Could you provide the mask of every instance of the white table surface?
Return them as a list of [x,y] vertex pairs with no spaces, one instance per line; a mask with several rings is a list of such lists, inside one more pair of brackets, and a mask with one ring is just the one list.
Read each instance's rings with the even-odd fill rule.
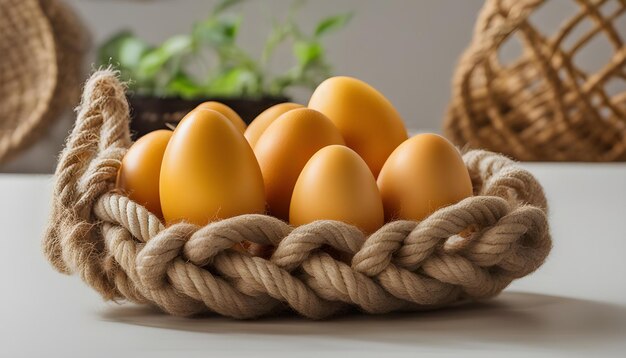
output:
[[215,317],[192,319],[170,317],[146,307],[104,302],[75,276],[64,276],[52,270],[40,251],[40,242],[48,214],[52,183],[51,176],[16,175],[0,174],[0,357],[157,357],[290,356],[339,356],[384,357],[429,355],[460,356],[510,355],[561,356],[626,356],[626,165],[526,164],[546,188],[550,206],[550,220],[555,248],[546,263],[537,273],[513,283],[499,298],[465,307],[434,312],[373,317],[353,316],[318,322],[297,318],[266,319],[258,321],[238,321]]

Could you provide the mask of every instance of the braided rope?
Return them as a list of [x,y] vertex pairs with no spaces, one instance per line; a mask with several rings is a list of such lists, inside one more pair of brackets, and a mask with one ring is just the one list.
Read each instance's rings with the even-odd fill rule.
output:
[[[353,226],[340,222],[324,220],[294,228],[274,217],[263,215],[244,215],[210,223],[203,227],[182,223],[166,227],[153,214],[113,189],[115,175],[125,150],[129,147],[128,110],[123,88],[112,71],[99,71],[87,82],[76,124],[58,165],[52,215],[43,244],[46,255],[57,269],[66,273],[76,272],[106,299],[126,299],[141,303],[153,303],[170,314],[189,315],[210,312],[237,318],[251,318],[291,309],[304,316],[317,319],[355,308],[370,313],[430,309],[470,299],[480,299],[495,296],[514,279],[531,273],[543,263],[551,248],[546,212],[546,200],[541,187],[531,175],[500,155],[484,151],[470,151],[463,156],[476,188],[476,195],[434,213],[423,221],[393,221],[368,237]],[[271,257],[267,259],[233,249],[233,245],[246,241],[274,248]]]
[[[521,160],[578,161],[626,161],[626,91],[623,82],[626,77],[626,54],[624,18],[626,11],[626,0],[605,1],[578,0],[557,2],[563,7],[564,20],[553,34],[543,32],[533,17],[546,4],[546,0],[488,0],[481,11],[471,42],[458,63],[453,81],[453,96],[449,105],[444,131],[456,144],[469,148],[484,148],[502,153]],[[608,49],[593,55],[606,60],[599,69],[585,68],[581,63],[584,51],[597,48],[600,43],[607,44]],[[521,46],[521,53],[512,63],[503,63],[500,59],[508,46],[517,44]],[[574,14],[569,15],[568,8],[578,8]]]

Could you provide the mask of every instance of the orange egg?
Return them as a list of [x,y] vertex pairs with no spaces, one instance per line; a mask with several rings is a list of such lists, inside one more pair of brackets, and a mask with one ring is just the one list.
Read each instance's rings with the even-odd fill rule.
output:
[[254,149],[255,154],[262,171],[265,184],[266,200],[271,214],[284,220],[288,220],[291,197],[295,183],[302,169],[310,158],[320,149],[326,146],[336,144],[344,144],[342,137],[331,121],[319,112],[304,107],[286,112],[273,122],[260,137]]
[[383,201],[385,213],[387,220],[398,219],[421,220],[440,208],[456,203],[472,195],[472,183],[467,169],[458,150],[447,139],[435,134],[419,134],[403,142],[390,156],[384,165],[378,178],[377,182]]
[[160,203],[159,190],[159,178],[163,156],[169,141],[172,135],[172,131],[168,130],[156,130],[145,135],[138,139],[129,149],[123,158],[122,163],[118,172],[116,186],[126,194],[130,199],[143,206],[151,212],[161,218],[163,216]]
[[402,118],[390,102],[378,91],[366,83],[355,78],[339,76],[327,79],[318,86],[311,97],[308,107],[319,111],[327,116],[337,127],[345,140],[347,146],[356,151],[367,163],[376,178],[385,161],[395,148],[408,137]]
[[348,147],[337,145],[332,145],[320,149],[308,162],[299,176],[294,189],[290,207],[290,223],[296,226],[305,224],[318,220],[335,220],[345,222],[356,226],[368,234],[374,232],[384,224],[384,215],[382,201],[373,175],[367,165],[359,155]]
[[240,133],[244,133],[246,130],[246,124],[242,119],[233,109],[226,105],[219,102],[213,101],[209,101],[200,104],[194,109],[201,109],[201,108],[214,110],[225,116],[228,120],[232,122]]
[[251,213],[263,213],[265,208],[265,200],[263,180],[259,166],[249,145],[243,136],[227,118],[216,111],[205,109],[199,109],[191,112],[176,128],[164,154],[160,176],[160,197],[164,218],[168,224],[185,221],[200,225],[204,225],[211,221]]
[[244,134],[253,149],[255,146],[258,140],[269,125],[281,115],[293,109],[305,107],[296,103],[290,103],[288,102],[275,105],[267,109],[257,116],[249,125]]

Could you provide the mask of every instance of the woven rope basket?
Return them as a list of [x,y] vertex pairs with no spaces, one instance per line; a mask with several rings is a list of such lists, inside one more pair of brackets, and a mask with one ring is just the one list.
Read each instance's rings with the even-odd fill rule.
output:
[[[626,35],[626,0],[595,1],[590,0],[549,2],[542,0],[487,0],[476,24],[473,40],[460,60],[453,80],[453,94],[444,127],[446,135],[458,145],[468,148],[483,148],[503,153],[520,160],[573,161],[626,161],[626,47],[623,40]],[[577,8],[573,15],[564,19],[559,28],[552,34],[543,33],[532,17],[549,5],[560,6],[561,17],[571,9]],[[580,56],[595,43],[607,45],[588,57],[606,61],[598,70],[585,70]],[[506,47],[521,42],[521,55],[511,63],[503,63],[500,58]]]
[[[182,223],[166,227],[150,212],[114,190],[115,177],[122,158],[130,144],[128,107],[122,86],[112,71],[97,71],[86,84],[76,123],[58,163],[51,218],[43,243],[44,252],[55,267],[63,273],[76,273],[106,299],[150,303],[173,315],[212,313],[238,318],[252,318],[292,310],[306,317],[317,319],[356,309],[369,313],[431,309],[495,296],[513,280],[531,273],[543,263],[552,246],[546,218],[546,200],[540,185],[530,174],[505,157],[484,151],[470,151],[463,158],[471,174],[476,196],[439,210],[423,221],[393,221],[368,237],[351,225],[333,221],[320,221],[295,228],[273,217],[264,215],[244,215],[211,223],[203,227]],[[244,240],[273,247],[271,258],[257,257],[232,248]]]
[[0,8],[0,163],[7,160],[12,154],[32,140],[36,138],[36,134],[42,131],[47,123],[56,118],[62,110],[76,105],[79,99],[82,74],[81,62],[87,47],[87,35],[75,14],[59,0],[1,0]]

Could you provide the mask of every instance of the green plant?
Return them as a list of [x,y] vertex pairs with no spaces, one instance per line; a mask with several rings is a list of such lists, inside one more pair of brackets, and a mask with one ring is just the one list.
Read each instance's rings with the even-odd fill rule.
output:
[[[331,70],[322,41],[325,36],[344,27],[352,17],[350,13],[328,17],[319,22],[312,34],[305,34],[295,21],[295,15],[303,1],[297,1],[293,4],[285,21],[275,22],[266,42],[260,59],[256,59],[243,49],[236,42],[242,20],[241,16],[234,15],[227,11],[244,0],[221,0],[207,18],[194,24],[191,33],[173,36],[157,46],[152,46],[128,31],[123,31],[111,37],[99,48],[98,57],[99,65],[113,65],[119,69],[123,80],[128,81],[130,89],[137,94],[154,96],[191,98],[208,97],[259,97],[264,95],[283,96],[290,87],[304,87],[313,89],[322,81],[331,75]],[[282,74],[271,76],[267,68],[277,46],[287,42],[291,43],[295,65]]]

